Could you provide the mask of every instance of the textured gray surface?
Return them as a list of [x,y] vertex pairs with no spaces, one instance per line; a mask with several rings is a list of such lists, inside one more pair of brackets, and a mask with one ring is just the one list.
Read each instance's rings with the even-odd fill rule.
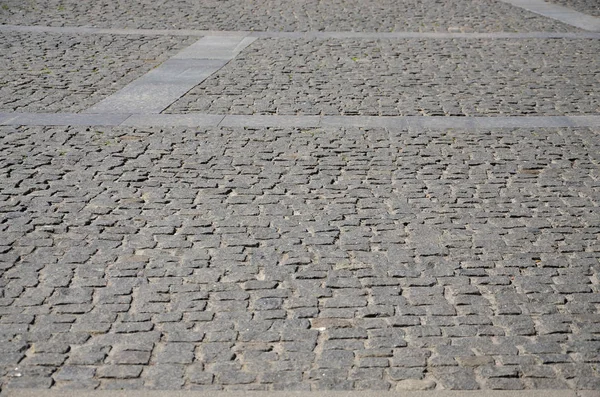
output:
[[230,60],[256,39],[242,36],[206,36],[178,53],[165,62],[131,83],[116,93],[86,110],[87,113],[137,113],[156,114],[160,113],[194,87],[221,68]]
[[600,3],[596,0],[549,0],[550,3],[558,4],[592,16],[600,17]]
[[11,113],[3,113],[0,117],[0,124],[5,125],[22,126],[46,126],[50,125],[63,126],[93,126],[97,125],[110,126],[117,126],[124,122],[131,115],[127,114],[90,114],[68,113],[25,113],[13,112]]
[[[132,389],[147,396],[182,397],[180,390],[225,397],[253,391],[275,393],[311,392],[329,396],[376,395],[382,390],[404,397],[463,397],[472,390],[485,397],[598,397],[600,393],[600,134],[598,36],[496,0],[425,0],[241,1],[0,0],[0,48],[0,219],[0,397],[71,395],[130,395]],[[148,81],[170,65],[235,57],[224,69],[172,107],[170,114],[145,114],[138,97],[132,109],[114,105],[103,114],[82,113],[103,98],[113,98],[132,81]],[[247,36],[259,38],[249,48],[221,51],[214,45]],[[178,95],[152,87],[146,103],[172,102]],[[185,74],[168,73],[154,82],[191,85]]]
[[600,113],[598,58],[600,47],[598,40],[430,40],[409,39],[405,40],[311,40],[265,39],[254,43],[226,66],[167,109],[167,113],[199,112],[229,114],[377,115],[382,116],[405,115],[487,115],[551,115]]
[[181,49],[195,42],[198,38],[155,36],[90,35],[0,32],[0,111],[43,112],[77,112],[83,110],[118,90],[174,55]]
[[35,2],[26,2],[19,0],[2,0],[0,11],[0,22],[9,24],[67,26],[86,26],[132,28],[177,29],[306,31],[310,30],[355,31],[444,31],[452,30],[499,31],[562,31],[576,29],[569,26],[493,0],[458,1],[410,0],[400,2],[393,0],[379,0],[367,2],[359,0],[340,0],[328,1],[310,0],[287,2],[276,0],[253,0],[240,2],[235,0],[207,0],[202,2],[190,0],[175,0],[164,2],[149,0],[128,1],[108,0],[100,2],[84,2],[76,0],[39,0]]
[[570,116],[531,116],[517,117],[513,116],[483,117],[435,116],[390,116],[386,117],[368,116],[289,116],[267,115],[223,115],[196,113],[182,114],[130,114],[107,113],[103,114],[85,113],[54,113],[50,114],[38,113],[0,113],[0,125],[15,126],[92,126],[169,127],[256,127],[260,128],[275,127],[314,127],[396,128],[418,128],[447,129],[456,128],[469,130],[503,128],[551,128],[574,127],[600,127],[600,115]]
[[600,32],[600,18],[585,14],[571,8],[545,1],[546,0],[499,0],[504,2],[524,9],[535,13],[576,27],[582,29],[595,32]]
[[118,28],[76,27],[71,26],[65,27],[18,25],[5,24],[0,26],[0,31],[13,32],[39,33],[44,32],[52,33],[93,35],[100,34],[125,35],[164,36],[212,36],[216,35],[233,37],[237,35],[260,38],[338,38],[404,39],[409,38],[432,38],[436,39],[451,38],[473,38],[496,39],[536,38],[543,39],[565,38],[578,39],[590,38],[595,39],[600,38],[600,33],[587,31],[576,31],[554,32],[550,31],[524,32],[462,32],[458,31],[440,32],[423,32],[401,31],[382,32],[356,31],[296,31],[292,32],[280,31],[221,31],[182,29],[140,29]]
[[195,86],[224,66],[227,62],[222,60],[170,59],[160,65],[115,93],[87,109],[86,113],[138,113],[159,114]]
[[597,397],[597,395],[587,394],[581,391],[579,392],[563,390],[541,390],[507,391],[490,390],[482,391],[448,391],[444,390],[426,391],[404,391],[400,392],[368,391],[364,390],[352,392],[328,391],[307,392],[281,391],[268,392],[228,391],[141,391],[82,391],[54,390],[48,391],[47,390],[12,390],[6,393],[6,397],[99,397],[206,397],[210,396],[219,397],[352,397],[356,396],[369,397]]
[[25,128],[1,127],[0,155],[0,262],[2,266],[0,306],[1,378],[5,388],[246,389],[383,389],[431,387],[450,389],[598,389],[599,271],[599,199],[600,143],[597,129],[429,130],[326,128],[292,129]]

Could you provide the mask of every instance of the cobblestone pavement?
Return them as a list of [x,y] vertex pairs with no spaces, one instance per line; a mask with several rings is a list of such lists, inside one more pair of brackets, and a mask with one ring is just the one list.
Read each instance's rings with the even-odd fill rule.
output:
[[3,286],[2,317],[4,378],[10,386],[113,388],[286,388],[386,389],[408,384],[428,388],[599,388],[597,367],[599,319],[599,154],[598,129],[501,130],[481,132],[448,131],[247,129],[163,130],[4,127],[2,143]]
[[177,53],[181,49],[192,44],[197,38],[159,36],[79,35],[36,33],[0,32],[0,50],[3,54],[0,58],[0,111],[39,112],[76,112],[81,111],[112,94]]
[[458,0],[435,1],[405,0],[401,2],[390,0],[367,2],[359,0],[335,0],[326,2],[315,0],[284,2],[277,0],[251,0],[247,1],[219,0],[194,1],[190,0],[175,0],[164,2],[145,0],[126,2],[114,0],[95,2],[84,2],[76,0],[45,0],[33,2],[18,0],[1,0],[0,19],[3,23],[28,25],[126,27],[130,28],[179,29],[301,31],[319,30],[342,31],[446,31],[450,30],[483,31],[565,31],[574,29],[566,25],[493,0],[476,0],[467,2]]
[[[0,59],[0,396],[19,389],[90,390],[350,391],[463,390],[565,391],[569,396],[594,397],[600,392],[600,205],[599,35],[493,0],[459,1],[253,1],[77,2],[70,0],[18,1],[0,0],[0,24]],[[167,98],[166,113],[144,111],[139,104]],[[107,97],[112,106],[91,107]],[[248,31],[270,31],[270,36],[249,35]],[[84,26],[115,28],[99,32]],[[66,27],[43,32],[44,26]],[[587,11],[571,1],[565,5]]]
[[600,79],[596,61],[600,52],[600,41],[596,40],[456,40],[425,40],[421,39],[397,40],[297,40],[272,39],[260,41],[170,107],[166,112],[179,113],[198,112],[228,114],[374,115],[378,116],[419,115],[459,116],[596,114],[600,112]]

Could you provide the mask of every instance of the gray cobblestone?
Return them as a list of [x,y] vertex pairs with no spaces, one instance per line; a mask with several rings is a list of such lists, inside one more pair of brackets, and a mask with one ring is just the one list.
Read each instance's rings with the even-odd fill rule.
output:
[[[600,108],[597,97],[585,93],[598,91],[597,78],[586,66],[594,63],[598,40],[556,40],[552,41],[526,40],[431,40],[413,39],[400,42],[383,40],[303,40],[271,39],[256,42],[242,54],[167,109],[168,113],[197,112],[223,114],[237,114],[243,109],[252,114],[309,115],[436,116],[552,115],[598,113]],[[443,253],[442,248],[434,242],[419,238],[416,249],[434,255]],[[422,56],[428,59],[427,66],[421,63]],[[571,81],[577,81],[577,90],[572,85]]]
[[[0,234],[19,216],[24,236],[4,254],[11,258],[0,276],[4,306],[0,306],[0,346],[10,357],[3,365],[2,387],[72,387],[180,389],[185,388],[298,389],[380,389],[427,388],[470,389],[593,388],[597,386],[597,323],[598,262],[596,226],[598,146],[595,129],[502,129],[485,131],[333,128],[312,129],[272,128],[157,129],[58,127],[0,127],[0,186],[31,188],[2,194],[13,198],[15,208],[0,207]],[[162,247],[136,244],[130,236],[176,236],[191,247]],[[231,197],[244,197],[255,215],[239,215]],[[145,180],[120,179],[125,173],[136,171],[143,159]],[[281,239],[255,239],[260,227],[272,229]],[[443,248],[435,255],[415,248],[421,241]],[[334,237],[326,246],[308,238],[321,233]],[[95,246],[108,230],[117,245]],[[64,285],[50,275],[62,269],[70,281]],[[398,229],[399,239],[382,239],[380,233]],[[238,238],[253,243],[230,246],[221,243]],[[385,222],[365,224],[379,210]],[[197,162],[194,153],[220,152]],[[35,239],[45,233],[50,245],[38,246]],[[483,244],[488,234],[505,244]],[[103,281],[92,286],[78,283],[87,278]],[[360,234],[362,242],[341,247]],[[203,230],[198,236],[189,230],[195,224]],[[20,377],[11,376],[14,367],[24,371]],[[213,237],[218,243],[195,245]],[[278,202],[277,212],[265,203]]]
[[0,12],[0,22],[26,25],[126,27],[133,28],[222,30],[289,31],[325,30],[340,31],[438,31],[442,32],[479,31],[560,31],[569,30],[566,26],[502,3],[483,0],[468,4],[450,0],[442,5],[432,2],[407,1],[400,4],[389,0],[368,4],[355,0],[344,0],[333,3],[322,3],[313,0],[300,3],[286,4],[276,1],[241,3],[215,0],[199,3],[188,0],[179,0],[165,4],[156,4],[146,0],[133,4],[124,5],[112,0],[99,4],[84,4],[71,0],[46,0],[35,4],[12,2],[7,2]]
[[0,111],[37,112],[77,112],[83,110],[111,94],[166,60],[180,49],[193,43],[198,38],[174,37],[128,37],[108,35],[97,36],[0,32],[1,49],[4,55],[0,61]]
[[600,5],[593,0],[552,0],[551,3],[558,4],[583,13],[589,15],[593,16],[600,17]]

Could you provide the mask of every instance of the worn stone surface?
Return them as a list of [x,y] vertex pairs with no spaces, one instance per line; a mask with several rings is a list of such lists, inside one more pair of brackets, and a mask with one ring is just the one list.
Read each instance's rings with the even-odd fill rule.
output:
[[182,49],[197,41],[198,37],[98,35],[84,35],[36,33],[0,32],[0,112],[79,112],[112,94],[165,61]]
[[549,2],[553,3],[558,4],[591,16],[600,17],[600,4],[595,0],[552,0]]
[[30,127],[0,128],[0,234],[1,292],[0,299],[1,371],[2,387],[75,387],[111,389],[297,389],[448,389],[596,388],[598,384],[599,280],[598,180],[600,144],[597,129],[502,129],[483,131],[378,129],[243,129]]
[[[11,125],[0,127],[0,392],[20,389],[87,390],[310,391],[502,390],[594,394],[600,389],[600,156],[598,95],[598,38],[572,27],[499,1],[357,1],[149,1],[1,0],[0,23],[13,25],[0,32],[0,118]],[[139,103],[129,110],[118,103],[98,116],[92,106],[140,77],[150,78],[170,64],[191,58],[234,60],[170,107],[169,114],[146,115]],[[171,96],[161,82],[187,82],[199,65],[170,71],[142,96],[147,103],[172,102],[189,88]],[[563,4],[586,10],[594,3],[573,0]],[[255,32],[256,42],[240,30],[279,32],[269,36]],[[368,32],[397,33],[377,39]],[[117,28],[100,32],[93,27]]]
[[504,31],[557,31],[574,30],[573,28],[514,7],[493,0],[460,1],[410,0],[399,2],[392,0],[379,0],[366,3],[359,0],[339,0],[324,2],[313,0],[294,2],[282,2],[278,0],[258,1],[211,0],[207,1],[178,0],[157,3],[151,0],[141,0],[134,2],[121,2],[117,0],[109,0],[101,2],[82,2],[74,0],[47,0],[32,2],[24,2],[17,0],[3,0],[0,10],[1,23],[29,25],[116,27],[123,28],[237,30],[307,31],[311,30],[348,31]]
[[600,89],[600,83],[595,66],[600,48],[598,40],[438,40],[411,39],[405,40],[358,40],[354,39],[302,40],[271,39],[259,41],[210,78],[192,90],[168,109],[168,113],[202,112],[224,114],[339,115],[402,116],[422,115],[431,116],[460,116],[596,114],[600,112],[600,102],[597,93]]

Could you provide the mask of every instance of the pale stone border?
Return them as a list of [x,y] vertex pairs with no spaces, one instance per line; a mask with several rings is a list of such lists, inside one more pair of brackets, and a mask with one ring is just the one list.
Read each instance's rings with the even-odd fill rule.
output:
[[79,113],[0,113],[0,125],[23,126],[86,126],[173,127],[247,127],[266,128],[270,127],[291,128],[330,128],[358,127],[365,128],[374,127],[400,129],[407,128],[441,129],[456,128],[468,130],[502,128],[551,128],[574,127],[600,127],[600,115],[548,116],[497,116],[493,117],[425,116],[295,116],[273,115],[223,115],[196,113],[178,114],[144,114],[122,113],[101,114]]
[[115,93],[111,95],[83,112],[92,114],[101,113],[113,114],[118,113],[138,113],[157,114],[163,111],[193,88],[224,66],[257,38],[241,36],[205,36],[192,45],[186,48],[168,60]]
[[542,0],[499,0],[512,5],[546,17],[551,18],[578,28],[594,32],[600,32],[600,18],[588,15],[563,6],[546,2]]
[[423,39],[558,39],[562,38],[571,39],[600,39],[600,33],[590,32],[490,32],[453,33],[447,32],[360,32],[309,31],[307,32],[235,31],[185,30],[151,29],[123,29],[80,27],[21,26],[15,25],[0,25],[0,32],[50,33],[61,34],[85,34],[89,35],[98,34],[121,35],[168,36],[210,36],[272,38],[307,39],[408,39],[412,38]]
[[375,391],[319,391],[315,392],[283,391],[270,392],[264,391],[164,391],[137,390],[125,391],[110,390],[102,391],[62,390],[5,390],[5,397],[590,397],[599,396],[596,391],[552,390],[515,390],[505,391],[487,390],[465,391],[434,390],[424,391],[397,391],[393,392]]

